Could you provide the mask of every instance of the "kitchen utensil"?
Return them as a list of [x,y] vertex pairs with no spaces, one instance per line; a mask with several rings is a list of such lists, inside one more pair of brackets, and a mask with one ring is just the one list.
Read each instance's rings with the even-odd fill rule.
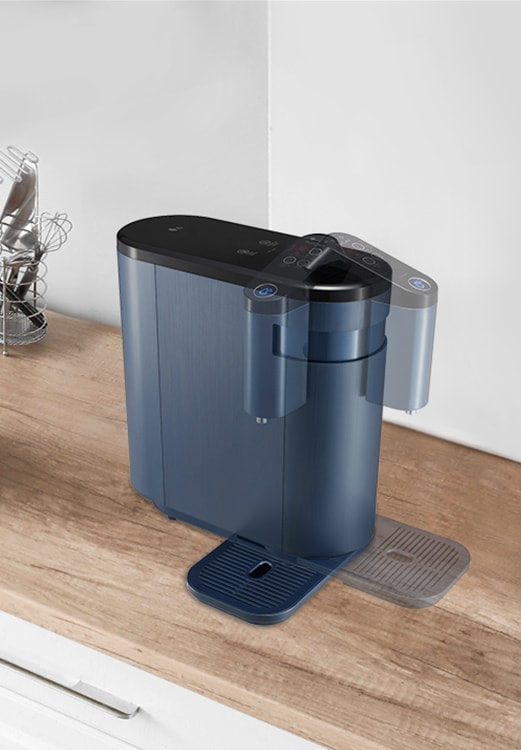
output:
[[0,151],[0,185],[3,181],[2,173],[9,179],[17,182],[21,182],[21,171],[23,164],[27,161],[34,163],[38,163],[38,158],[33,152],[23,152],[15,146],[8,146],[5,151]]
[[28,265],[22,278],[17,287],[17,294],[23,299],[26,295],[30,287],[34,282],[37,276],[38,268],[43,255],[57,250],[64,244],[71,229],[72,225],[65,212],[52,214],[46,213],[42,214],[38,221],[39,229],[39,240],[36,245],[34,253],[34,262]]
[[41,214],[38,221],[39,229],[39,243],[44,247],[46,252],[52,252],[60,248],[65,242],[72,227],[72,224],[66,212],[58,212],[52,215],[48,211]]
[[13,146],[8,146],[6,151],[0,151],[0,169],[13,180],[13,183],[0,217],[0,223],[2,227],[1,241],[7,245],[12,245],[16,242],[18,233],[26,228],[28,222],[38,214],[38,172],[37,168],[38,158],[31,152],[24,152]]
[[20,309],[35,329],[44,329],[47,325],[45,317],[43,312],[29,302],[25,301],[6,283],[3,286],[3,293],[8,301],[16,304],[16,309]]
[[34,257],[32,253],[27,251],[24,247],[15,252],[11,252],[6,254],[2,251],[0,255],[6,262],[6,280],[9,287],[14,290],[16,286],[19,274],[24,267],[33,262]]

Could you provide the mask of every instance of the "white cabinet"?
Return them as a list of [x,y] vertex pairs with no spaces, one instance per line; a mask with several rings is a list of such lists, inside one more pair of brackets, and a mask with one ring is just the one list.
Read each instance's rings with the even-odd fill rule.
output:
[[252,750],[317,750],[319,746],[160,678],[0,611],[0,747],[4,750],[126,750],[133,747],[142,750]]

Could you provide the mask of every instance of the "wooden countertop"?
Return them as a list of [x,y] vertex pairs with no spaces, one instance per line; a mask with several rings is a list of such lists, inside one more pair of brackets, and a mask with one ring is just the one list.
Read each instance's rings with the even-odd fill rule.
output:
[[48,337],[35,345],[13,349],[0,363],[0,608],[337,750],[513,749],[521,745],[521,465],[388,424],[384,426],[378,512],[462,542],[473,557],[470,570],[436,607],[413,611],[382,602],[333,580],[284,624],[262,628],[245,624],[197,602],[185,589],[185,571],[219,542],[216,537],[178,522],[169,522],[153,505],[133,492],[129,484],[121,344],[118,330],[50,313]]

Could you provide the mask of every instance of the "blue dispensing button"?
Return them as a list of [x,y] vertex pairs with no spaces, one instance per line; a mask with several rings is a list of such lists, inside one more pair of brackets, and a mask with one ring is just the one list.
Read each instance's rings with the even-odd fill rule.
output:
[[408,279],[409,285],[414,288],[421,291],[426,291],[431,289],[431,284],[424,279],[417,277],[412,277]]
[[254,296],[259,298],[264,299],[272,297],[276,295],[278,291],[277,287],[273,284],[268,283],[262,284],[258,286],[254,289]]

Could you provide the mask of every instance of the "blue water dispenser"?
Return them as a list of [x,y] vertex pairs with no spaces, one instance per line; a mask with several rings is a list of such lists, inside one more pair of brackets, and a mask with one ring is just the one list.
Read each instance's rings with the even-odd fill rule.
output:
[[355,237],[343,233],[315,234],[300,237],[197,216],[161,216],[134,221],[118,232],[118,257],[131,480],[134,489],[149,499],[169,518],[196,525],[225,537],[223,543],[188,571],[187,587],[199,600],[253,623],[268,624],[284,620],[328,580],[368,548],[375,537],[378,472],[383,405],[413,412],[427,403],[438,287],[430,278]]

